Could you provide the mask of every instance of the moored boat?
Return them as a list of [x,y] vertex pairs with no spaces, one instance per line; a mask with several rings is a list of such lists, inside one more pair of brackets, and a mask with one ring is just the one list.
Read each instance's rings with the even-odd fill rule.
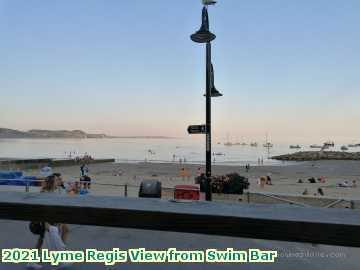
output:
[[319,145],[313,144],[309,146],[311,147],[309,148],[321,148],[324,147]]
[[290,145],[289,148],[292,149],[301,149],[301,146],[299,145]]

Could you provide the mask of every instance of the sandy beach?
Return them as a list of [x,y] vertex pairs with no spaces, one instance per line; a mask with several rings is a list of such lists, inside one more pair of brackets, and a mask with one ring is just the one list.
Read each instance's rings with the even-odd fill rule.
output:
[[[323,189],[325,196],[339,198],[360,199],[360,162],[356,161],[319,161],[317,162],[300,162],[293,165],[275,166],[253,166],[248,173],[244,167],[234,166],[213,166],[213,175],[220,175],[233,172],[237,172],[241,175],[249,178],[250,186],[249,192],[266,192],[278,194],[284,194],[301,195],[306,188],[310,195],[314,195],[319,187]],[[123,194],[123,188],[110,185],[121,185],[125,184],[137,186],[145,179],[157,179],[162,182],[162,186],[171,188],[180,184],[193,184],[199,168],[203,170],[205,166],[185,164],[139,163],[135,164],[125,163],[106,163],[89,165],[89,174],[95,183],[100,185],[93,185],[93,193],[101,195],[116,195]],[[80,174],[79,166],[70,166],[68,167],[56,167],[53,170],[62,174],[65,181],[74,181],[78,179]],[[264,189],[257,184],[260,176],[271,174],[273,185],[266,185]],[[337,184],[346,180],[350,182],[357,180],[357,188],[345,188],[337,187]],[[311,177],[317,178],[321,176],[327,177],[325,183],[318,183],[311,184],[307,179]],[[181,178],[180,171],[184,167],[189,173],[190,177]],[[24,172],[28,175],[39,175],[39,170],[28,170]],[[305,183],[297,183],[300,178]],[[109,186],[103,184],[110,184]]]

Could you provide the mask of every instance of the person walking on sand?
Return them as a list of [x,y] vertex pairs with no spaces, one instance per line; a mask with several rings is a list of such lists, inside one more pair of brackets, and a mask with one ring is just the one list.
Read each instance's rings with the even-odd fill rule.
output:
[[271,175],[269,172],[266,177],[266,184],[268,185],[272,185],[272,182]]

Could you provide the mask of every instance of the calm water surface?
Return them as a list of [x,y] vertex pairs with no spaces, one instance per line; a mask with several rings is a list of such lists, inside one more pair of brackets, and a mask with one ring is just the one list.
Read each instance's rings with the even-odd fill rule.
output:
[[[91,155],[95,158],[114,158],[120,162],[133,162],[146,160],[156,162],[170,162],[174,161],[179,162],[179,159],[185,159],[189,163],[203,163],[205,159],[205,151],[204,140],[198,139],[179,138],[173,139],[130,139],[123,138],[119,139],[0,139],[0,158],[54,158],[58,159],[67,158],[71,151],[73,156],[79,156],[87,153]],[[246,163],[257,164],[259,158],[263,158],[264,164],[280,165],[284,163],[277,161],[268,159],[269,156],[294,152],[299,150],[290,149],[288,144],[275,144],[270,153],[262,146],[263,142],[258,142],[258,147],[236,145],[232,146],[225,146],[221,144],[213,143],[213,152],[224,154],[222,155],[214,155],[215,163],[226,165],[241,165]],[[302,150],[309,150],[308,145],[304,145]],[[334,150],[341,147],[339,144]]]

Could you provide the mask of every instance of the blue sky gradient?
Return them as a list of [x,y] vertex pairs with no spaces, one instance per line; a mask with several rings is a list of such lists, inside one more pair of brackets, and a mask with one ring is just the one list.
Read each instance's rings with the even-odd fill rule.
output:
[[[103,132],[119,135],[157,135],[186,136],[187,124],[199,124],[204,122],[204,46],[191,42],[189,36],[200,27],[201,5],[199,0],[167,1],[158,0],[154,1],[135,0],[81,1],[0,0],[0,126],[21,129],[40,128],[63,129],[83,129],[90,132]],[[215,85],[225,96],[213,100],[214,136],[223,139],[227,133],[246,139],[264,137],[268,131],[275,140],[307,140],[335,138],[360,139],[360,110],[358,105],[360,98],[360,0],[301,0],[254,0],[250,1],[222,0],[209,10],[211,29],[218,37],[213,43],[213,60],[215,71]]]

